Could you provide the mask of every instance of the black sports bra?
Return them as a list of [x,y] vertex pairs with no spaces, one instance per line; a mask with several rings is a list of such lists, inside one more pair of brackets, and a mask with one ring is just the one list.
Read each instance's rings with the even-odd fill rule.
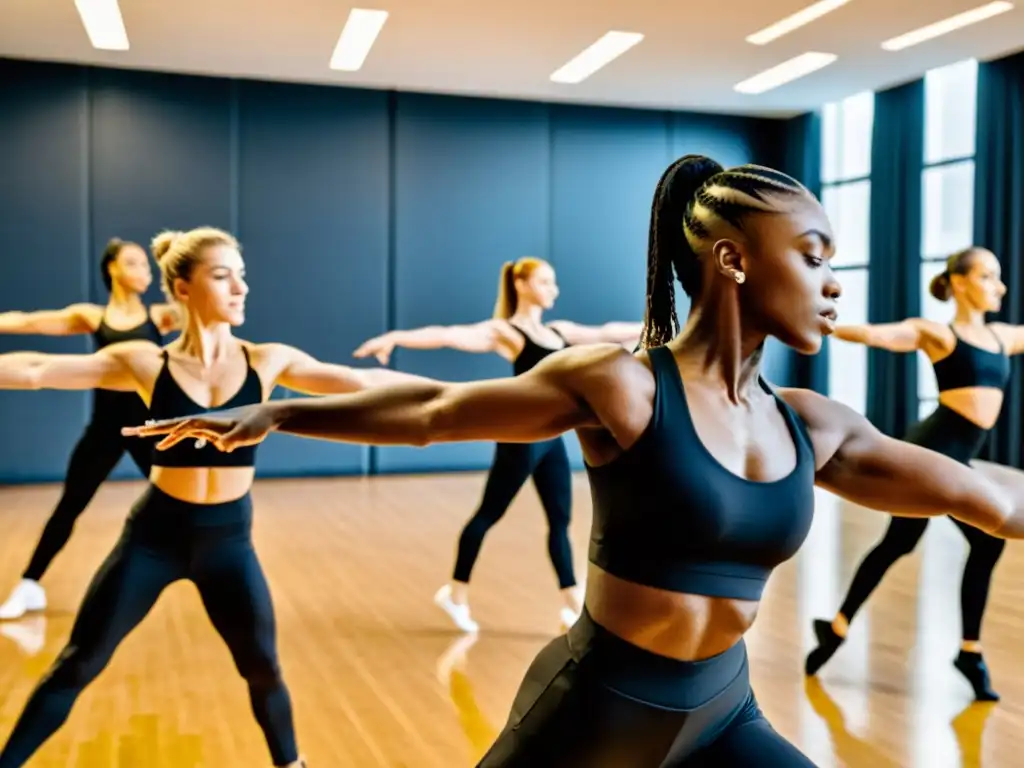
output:
[[[145,419],[146,410],[144,403],[137,393],[111,390],[97,389],[93,391],[93,414],[92,418],[95,423],[116,427],[134,425]],[[148,340],[160,346],[163,342],[163,336],[147,311],[147,319],[138,325],[128,329],[115,329],[108,325],[104,314],[99,325],[92,335],[96,348],[100,349],[116,343],[137,340]]]
[[514,375],[518,376],[528,371],[534,367],[546,357],[570,346],[563,336],[555,328],[550,329],[563,341],[563,348],[552,348],[544,346],[538,343],[520,327],[510,322],[511,326],[524,337],[524,346],[522,350],[513,362]]
[[664,346],[648,350],[656,385],[653,418],[637,442],[607,465],[586,467],[592,489],[593,519],[588,559],[608,573],[630,581],[675,592],[744,600],[759,600],[771,571],[796,553],[810,530],[814,508],[815,458],[809,435],[799,416],[762,381],[761,386],[775,398],[796,448],[796,466],[787,476],[773,482],[758,482],[739,477],[720,464],[702,443],[692,422],[680,373],[671,351]]
[[[248,348],[243,346],[247,367],[247,375],[240,389],[229,401],[214,409],[204,408],[191,399],[178,384],[169,370],[167,349],[163,351],[164,363],[154,385],[150,407],[150,418],[157,420],[202,414],[240,406],[261,403],[263,398],[262,384],[258,375],[251,365]],[[208,443],[197,449],[197,441],[185,440],[166,450],[153,450],[153,465],[165,467],[254,467],[257,445],[242,447],[228,453],[223,452]]]
[[1009,381],[1011,373],[1010,361],[997,334],[989,327],[999,346],[999,352],[992,352],[964,341],[950,324],[950,329],[957,340],[952,353],[933,364],[939,393],[955,389],[980,387],[1004,389]]

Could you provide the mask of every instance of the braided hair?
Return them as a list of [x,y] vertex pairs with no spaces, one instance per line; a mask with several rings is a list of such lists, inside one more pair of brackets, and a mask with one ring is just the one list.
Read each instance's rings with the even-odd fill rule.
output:
[[722,221],[741,231],[744,218],[750,213],[778,211],[778,195],[810,195],[806,188],[790,176],[769,168],[750,164],[727,169],[706,156],[688,155],[677,160],[664,172],[655,190],[650,223],[648,257],[647,302],[641,348],[649,348],[664,345],[679,333],[680,325],[675,304],[674,279],[678,279],[687,296],[695,297],[701,294],[703,278],[701,263],[698,256]]

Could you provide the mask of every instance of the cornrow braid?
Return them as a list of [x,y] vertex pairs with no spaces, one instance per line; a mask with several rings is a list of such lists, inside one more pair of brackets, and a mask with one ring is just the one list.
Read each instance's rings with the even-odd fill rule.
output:
[[744,218],[751,213],[776,211],[778,195],[810,194],[804,186],[787,175],[766,167],[750,164],[727,170],[710,158],[698,155],[687,155],[674,162],[663,174],[655,190],[649,233],[647,302],[641,348],[649,348],[664,345],[678,334],[680,326],[675,304],[674,279],[678,279],[685,292],[692,297],[699,296],[702,288],[702,268],[698,255],[723,222],[741,231]]

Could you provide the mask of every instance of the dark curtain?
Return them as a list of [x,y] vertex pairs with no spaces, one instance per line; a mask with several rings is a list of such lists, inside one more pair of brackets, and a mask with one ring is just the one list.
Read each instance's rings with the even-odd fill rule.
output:
[[[999,257],[1008,290],[998,319],[1011,324],[1024,324],[1024,53],[979,65],[974,213],[974,242],[991,250]],[[1012,375],[1000,417],[983,453],[984,458],[1009,466],[1022,467],[1022,451],[1024,407],[1024,384],[1020,357],[1014,357]]]
[[[779,169],[798,180],[816,196],[820,198],[821,190],[821,115],[816,112],[804,114],[786,121],[785,133],[783,167]],[[793,352],[791,364],[793,386],[811,389],[824,394],[828,391],[828,341],[826,337],[820,353],[810,356]]]
[[[924,130],[924,80],[920,79],[876,94],[872,137],[868,301],[868,318],[871,323],[895,322],[920,315],[920,265],[922,214],[921,200]],[[899,354],[872,348],[868,355],[868,387],[867,416],[874,425],[890,436],[901,437],[916,419],[917,403],[916,354]]]

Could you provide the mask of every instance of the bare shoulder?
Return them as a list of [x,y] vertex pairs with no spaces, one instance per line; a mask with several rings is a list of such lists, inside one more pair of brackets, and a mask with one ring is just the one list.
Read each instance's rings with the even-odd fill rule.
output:
[[956,338],[950,326],[929,319],[917,317],[908,319],[904,322],[914,328],[919,333],[924,351],[939,352],[948,351],[956,344]]
[[831,459],[849,437],[866,427],[870,427],[870,423],[862,416],[847,406],[811,390],[799,388],[777,388],[776,392],[796,413],[807,428],[814,450],[817,465],[819,469]]
[[100,305],[87,302],[82,302],[69,305],[66,311],[75,316],[93,332],[98,329],[102,321],[104,313],[104,307]]

